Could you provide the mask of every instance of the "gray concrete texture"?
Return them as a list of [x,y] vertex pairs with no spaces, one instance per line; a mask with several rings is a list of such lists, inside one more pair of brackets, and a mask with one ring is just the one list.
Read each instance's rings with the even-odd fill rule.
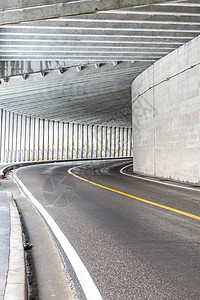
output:
[[[97,12],[115,9],[119,9],[124,8],[158,3],[172,2],[176,0],[125,0],[121,1],[115,0],[95,0],[91,1],[83,0],[78,1],[76,0],[61,0],[63,1],[55,0],[49,0],[45,1],[41,0],[21,1],[23,0],[13,1],[9,0],[0,5],[0,24],[8,24],[12,23],[28,21],[40,19],[44,19],[52,17],[70,16]],[[42,6],[42,9],[38,10],[38,6]],[[23,9],[29,7],[28,11]],[[1,12],[2,8],[3,12]]]
[[10,242],[10,221],[9,204],[7,200],[6,193],[2,192],[0,192],[0,299],[3,299],[5,292],[6,284],[8,269],[9,256]]
[[134,163],[133,168],[136,173],[140,173],[194,183],[200,183],[200,98],[199,94],[200,88],[199,84],[200,64],[200,37],[197,37],[154,64],[135,79],[132,85],[132,93],[133,133],[134,153],[133,151]]

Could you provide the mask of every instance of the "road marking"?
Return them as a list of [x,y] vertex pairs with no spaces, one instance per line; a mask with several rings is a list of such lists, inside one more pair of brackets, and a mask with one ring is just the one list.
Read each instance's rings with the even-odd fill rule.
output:
[[143,180],[148,181],[159,184],[166,185],[178,188],[190,190],[198,192],[200,192],[200,189],[190,187],[177,185],[170,183],[161,182],[153,179],[144,178],[136,175],[131,174],[127,174],[123,172],[124,170],[125,169],[133,165],[134,164],[130,164],[126,166],[121,169],[120,172],[121,174],[131,177]]
[[30,200],[39,212],[42,215],[54,234],[59,242],[63,250],[67,256],[74,270],[82,288],[87,300],[103,300],[94,282],[85,266],[75,250],[66,237],[59,227],[53,219],[45,209],[36,199],[18,177],[15,172],[13,175],[15,180],[22,191],[22,192],[26,194]]
[[72,170],[78,167],[76,166],[77,167],[70,168],[68,171],[69,174],[81,180],[91,184],[99,187],[110,191],[127,197],[132,198],[141,202],[143,202],[160,208],[177,213],[194,219],[200,220],[200,217],[183,211],[179,210],[160,204],[147,200],[134,196],[130,194],[125,193],[111,188],[86,179],[73,173]]

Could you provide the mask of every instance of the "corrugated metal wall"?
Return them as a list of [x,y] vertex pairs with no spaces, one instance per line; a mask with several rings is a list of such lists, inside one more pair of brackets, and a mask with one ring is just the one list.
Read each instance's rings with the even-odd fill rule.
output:
[[46,120],[33,117],[25,116],[3,110],[0,110],[0,151],[1,163],[24,161],[55,160],[85,158],[124,157],[132,156],[132,128],[127,128],[111,127],[95,125],[88,125],[68,123]]

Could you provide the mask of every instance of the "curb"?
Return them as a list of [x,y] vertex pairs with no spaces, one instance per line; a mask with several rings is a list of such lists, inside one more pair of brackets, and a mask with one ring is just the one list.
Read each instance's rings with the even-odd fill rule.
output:
[[7,192],[7,196],[10,207],[10,220],[11,224],[10,239],[10,251],[8,271],[4,300],[27,300],[27,290],[26,275],[25,260],[23,243],[22,236],[22,231],[19,214],[15,203],[13,198],[12,193]]

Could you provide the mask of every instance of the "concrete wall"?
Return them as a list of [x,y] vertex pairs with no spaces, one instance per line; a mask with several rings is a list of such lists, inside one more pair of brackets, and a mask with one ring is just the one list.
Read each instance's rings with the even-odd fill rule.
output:
[[3,163],[23,161],[52,160],[72,159],[83,158],[127,157],[132,155],[132,129],[123,127],[112,127],[96,125],[89,125],[69,123],[46,120],[17,114],[3,110],[0,110],[0,162]]
[[133,135],[133,143],[134,147],[133,156],[133,168],[135,172],[142,173],[150,175],[195,183],[200,182],[200,64],[200,36],[199,36],[157,62],[145,71],[134,80],[132,86]]

